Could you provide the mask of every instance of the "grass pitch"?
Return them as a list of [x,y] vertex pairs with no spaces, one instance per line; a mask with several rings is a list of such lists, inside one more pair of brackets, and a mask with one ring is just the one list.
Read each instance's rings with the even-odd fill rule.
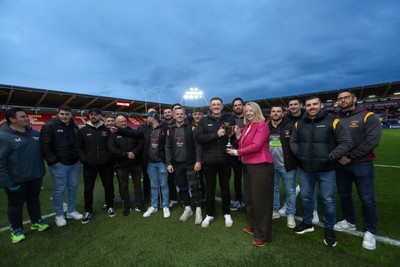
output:
[[[133,211],[129,217],[122,216],[122,208],[117,204],[117,216],[110,218],[102,208],[104,195],[99,178],[95,187],[94,205],[94,218],[86,226],[77,221],[68,221],[67,225],[60,228],[55,225],[53,216],[45,220],[52,225],[49,231],[39,233],[29,230],[29,224],[25,226],[26,241],[16,244],[11,244],[9,231],[0,232],[0,266],[183,266],[356,266],[397,266],[400,259],[400,248],[395,246],[378,242],[376,251],[368,251],[361,248],[362,238],[343,233],[337,232],[338,245],[334,248],[323,245],[323,229],[317,226],[315,232],[302,235],[294,234],[292,230],[286,227],[286,218],[281,218],[273,221],[273,242],[266,247],[256,248],[251,245],[252,236],[244,233],[242,229],[246,224],[246,217],[243,211],[231,212],[235,225],[231,228],[225,228],[220,206],[217,207],[216,219],[206,230],[194,224],[194,216],[184,223],[179,221],[179,217],[183,211],[183,207],[176,207],[171,210],[171,218],[164,219],[160,210],[148,218],[143,218],[140,213]],[[399,215],[398,208],[400,204],[398,179],[399,168],[376,167],[376,196],[378,208],[378,234],[400,241]],[[376,151],[378,158],[376,165],[399,165],[400,130],[384,130],[381,144]],[[53,213],[51,202],[52,183],[50,177],[45,175],[41,198],[43,215]],[[8,223],[6,213],[6,196],[3,191],[0,196],[0,228],[6,227]],[[362,231],[361,208],[355,190],[354,192],[357,210],[357,229]],[[83,184],[80,184],[77,210],[83,211]],[[337,205],[337,218],[341,219],[340,205]],[[298,198],[297,214],[301,216],[301,209]],[[25,211],[24,218],[29,219]]]

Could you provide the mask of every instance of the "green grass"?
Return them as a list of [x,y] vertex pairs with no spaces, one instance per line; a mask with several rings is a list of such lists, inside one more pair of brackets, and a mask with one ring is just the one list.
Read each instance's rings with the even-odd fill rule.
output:
[[[251,245],[252,236],[244,233],[241,229],[246,225],[246,217],[243,211],[233,212],[234,225],[231,229],[225,228],[220,206],[217,207],[216,219],[207,230],[194,225],[194,216],[184,223],[178,221],[183,209],[178,207],[172,209],[170,218],[164,219],[160,210],[149,218],[144,218],[135,211],[128,217],[122,216],[122,208],[117,204],[117,216],[110,219],[102,208],[104,195],[99,178],[96,183],[94,204],[95,210],[94,218],[86,226],[76,221],[69,221],[67,226],[59,228],[55,225],[53,217],[46,220],[52,225],[49,231],[39,233],[29,230],[29,226],[25,226],[26,240],[19,244],[11,244],[9,231],[0,232],[0,266],[213,266],[250,266],[254,265],[277,266],[397,266],[400,259],[400,248],[379,242],[377,251],[368,251],[361,248],[362,238],[343,233],[337,233],[338,245],[333,248],[323,245],[323,228],[317,227],[315,232],[302,235],[297,235],[287,228],[285,218],[273,220],[273,242],[266,247],[256,248]],[[379,221],[378,230],[380,235],[400,240],[398,208],[400,204],[398,189],[398,169],[376,167],[376,194]],[[400,130],[385,130],[380,147],[376,150],[378,157],[376,164],[399,165],[397,149],[400,145]],[[42,206],[42,214],[48,214],[53,212],[50,199],[52,187],[50,177],[46,175],[41,196]],[[5,193],[0,193],[0,203],[4,203],[0,208],[0,227],[7,226]],[[357,210],[357,228],[362,231],[361,209],[356,192],[354,192]],[[83,186],[81,183],[78,201],[78,210],[83,211]],[[301,214],[300,204],[298,200],[298,214]],[[340,219],[340,205],[338,205],[338,219]],[[28,218],[25,211],[24,218]]]

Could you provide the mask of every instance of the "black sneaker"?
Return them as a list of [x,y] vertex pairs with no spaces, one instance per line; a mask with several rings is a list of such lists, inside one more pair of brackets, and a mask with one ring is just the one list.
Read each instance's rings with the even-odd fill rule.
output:
[[116,215],[116,211],[111,207],[110,207],[107,212],[108,212],[109,217],[114,217]]
[[83,217],[81,222],[83,223],[81,224],[85,224],[89,223],[90,219],[93,217],[92,213],[88,212],[85,212],[84,217]]
[[314,230],[314,226],[313,228],[312,224],[308,224],[304,222],[301,222],[299,225],[294,228],[294,232],[298,234],[303,234],[309,232],[313,232]]
[[123,212],[123,216],[127,216],[131,213],[132,209],[130,208],[125,207],[124,211]]
[[135,209],[135,211],[144,213],[146,210],[143,205],[139,205],[141,206],[137,206]]
[[334,247],[335,245],[336,247],[337,243],[335,235],[333,230],[329,229],[325,229],[325,236],[324,241],[325,245]]

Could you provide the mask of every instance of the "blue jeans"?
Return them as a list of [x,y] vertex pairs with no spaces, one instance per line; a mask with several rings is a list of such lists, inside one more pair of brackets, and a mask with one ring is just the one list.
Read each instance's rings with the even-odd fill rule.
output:
[[337,175],[336,179],[337,183],[337,190],[340,197],[342,210],[344,218],[350,223],[355,224],[355,209],[352,194],[352,185],[355,184],[362,205],[364,230],[376,235],[377,221],[377,211],[374,193],[374,167],[372,162],[368,162],[364,163],[352,163],[345,165],[337,164],[336,171]]
[[279,167],[274,169],[274,188],[273,211],[278,212],[280,208],[280,191],[279,182],[281,176],[282,178],[286,195],[286,215],[295,215],[296,211],[296,169],[288,172],[286,171],[285,167]]
[[308,224],[312,224],[313,213],[314,207],[313,200],[313,196],[316,183],[318,182],[323,204],[323,217],[324,227],[328,229],[333,229],[333,227],[336,222],[336,205],[334,196],[335,182],[335,170],[324,172],[315,172],[313,173],[305,171],[299,168],[299,182],[301,194],[302,203],[303,221]]
[[54,191],[53,192],[53,206],[57,217],[63,215],[63,207],[64,193],[67,188],[68,203],[68,207],[67,212],[70,213],[76,210],[76,201],[77,197],[78,183],[79,175],[81,167],[81,163],[79,161],[72,165],[66,165],[62,164],[58,166],[49,166],[49,170],[53,180]]
[[150,179],[151,187],[151,206],[154,208],[158,208],[158,204],[159,190],[161,187],[161,192],[163,200],[162,199],[162,204],[164,208],[169,207],[169,196],[168,179],[168,175],[165,164],[162,162],[158,162],[154,163],[150,161],[147,166],[147,171]]

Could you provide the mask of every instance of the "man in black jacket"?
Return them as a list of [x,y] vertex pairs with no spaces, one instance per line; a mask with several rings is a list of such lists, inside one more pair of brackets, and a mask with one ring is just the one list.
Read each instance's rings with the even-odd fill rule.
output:
[[57,112],[57,116],[51,121],[44,125],[41,130],[41,137],[40,139],[42,154],[48,165],[53,181],[54,188],[53,193],[53,206],[56,214],[55,219],[56,225],[60,227],[66,225],[67,223],[64,217],[63,203],[65,190],[67,189],[68,199],[67,218],[71,218],[77,220],[81,220],[84,216],[76,211],[76,202],[78,186],[78,182],[81,165],[79,161],[79,156],[75,144],[76,134],[79,129],[72,117],[71,108],[67,106],[60,106]]
[[230,174],[229,155],[225,152],[228,139],[224,125],[228,124],[233,125],[235,124],[223,110],[223,106],[222,99],[215,97],[210,100],[210,110],[208,114],[201,119],[195,131],[195,140],[201,145],[202,151],[203,170],[206,182],[206,211],[207,215],[201,225],[204,228],[208,227],[210,223],[214,220],[215,212],[215,200],[216,180],[217,174],[218,174],[222,200],[222,206],[226,227],[232,227],[233,223],[230,213],[230,191],[229,186]]
[[296,234],[302,234],[314,231],[314,227],[311,225],[313,214],[313,195],[315,186],[318,181],[319,187],[319,191],[323,200],[323,213],[325,232],[324,243],[329,246],[336,246],[337,243],[333,228],[336,221],[336,205],[334,196],[335,182],[335,169],[336,161],[348,152],[351,148],[352,143],[348,131],[340,121],[327,113],[323,108],[321,101],[318,96],[310,96],[306,101],[306,115],[296,123],[290,139],[290,145],[293,152],[299,161],[299,183],[301,192],[303,219],[300,225],[296,226],[294,230]]
[[296,183],[297,165],[296,160],[290,148],[290,138],[294,124],[283,117],[283,107],[279,106],[271,106],[270,119],[268,124],[270,131],[270,135],[269,148],[274,161],[274,190],[273,213],[273,218],[280,217],[279,211],[280,205],[280,190],[279,182],[281,176],[282,178],[286,195],[286,203],[287,225],[290,228],[294,228],[296,225],[294,218],[296,211]]
[[89,222],[93,215],[93,192],[97,175],[98,173],[100,175],[105,192],[105,196],[108,213],[110,217],[114,217],[116,213],[113,207],[114,194],[113,177],[114,175],[112,157],[107,148],[107,140],[110,134],[109,129],[105,126],[103,121],[101,121],[102,113],[100,109],[93,109],[89,111],[90,121],[86,123],[86,125],[78,131],[77,138],[77,144],[80,160],[83,164],[84,188],[85,214],[81,222],[85,224]]
[[[131,210],[131,204],[129,190],[129,175],[131,175],[135,193],[135,204],[136,210],[144,212],[143,201],[142,197],[141,176],[142,169],[141,168],[141,155],[143,151],[143,139],[139,139],[125,136],[115,133],[117,134],[112,134],[108,140],[108,148],[110,152],[114,157],[115,165],[121,192],[121,196],[124,204],[124,208],[123,215],[126,216],[130,214]],[[123,115],[116,116],[115,125],[122,128],[131,129],[127,124],[127,120]]]
[[201,194],[199,184],[198,172],[201,168],[201,146],[194,141],[193,133],[194,127],[192,125],[185,121],[185,111],[182,107],[178,107],[173,111],[174,123],[167,131],[166,146],[165,145],[166,157],[166,162],[168,173],[174,173],[174,176],[180,190],[182,201],[185,208],[183,213],[180,218],[180,221],[186,221],[193,213],[190,204],[189,187],[191,188],[192,198],[196,207],[195,224],[199,224],[202,222],[201,205]]

